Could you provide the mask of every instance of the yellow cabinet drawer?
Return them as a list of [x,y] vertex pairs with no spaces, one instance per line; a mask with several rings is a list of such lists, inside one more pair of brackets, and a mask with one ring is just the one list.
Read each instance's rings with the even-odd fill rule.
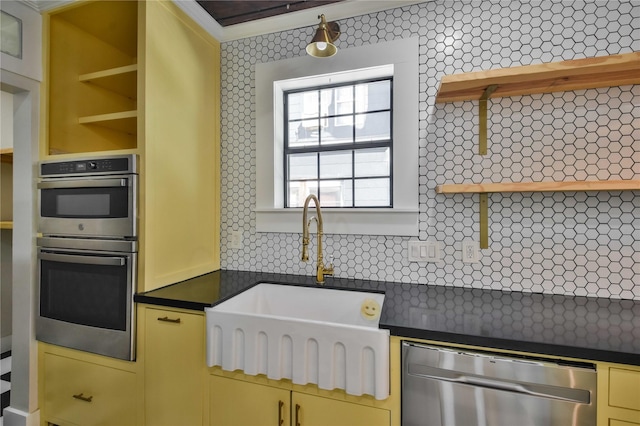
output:
[[94,364],[47,353],[44,357],[45,364],[44,369],[44,405],[47,421],[60,422],[61,424],[72,423],[80,425],[115,425],[119,426],[132,425],[136,424],[136,378],[134,373]]
[[609,405],[628,409],[640,411],[640,371],[631,370],[616,368],[610,368]]
[[611,419],[609,425],[610,426],[640,426],[640,424],[632,422],[623,421],[619,420]]

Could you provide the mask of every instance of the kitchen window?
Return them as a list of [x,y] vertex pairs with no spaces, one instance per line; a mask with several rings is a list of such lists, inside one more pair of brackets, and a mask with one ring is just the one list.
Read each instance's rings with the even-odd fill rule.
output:
[[[305,56],[257,64],[255,69],[256,129],[256,232],[274,232],[297,233],[302,232],[301,207],[306,193],[314,193],[319,189],[324,219],[324,232],[330,234],[418,236],[418,177],[419,99],[420,89],[418,68],[419,50],[418,37],[342,49],[335,57],[321,59]],[[285,96],[309,96],[322,104],[322,94],[312,94],[323,90],[336,90],[326,98],[334,103],[331,114],[327,105],[325,117],[319,104],[316,117],[304,116],[310,109],[304,110],[298,118],[290,119],[285,107]],[[365,111],[364,101],[354,101],[353,89],[360,84],[368,84],[370,90],[389,90],[388,106],[375,106]],[[360,205],[357,198],[346,194],[365,181],[375,181],[389,186],[384,195]],[[366,136],[358,128],[365,113],[389,115],[388,134],[378,131],[376,137]],[[325,132],[331,127],[351,127],[351,135]],[[290,169],[286,155],[299,155],[294,169]],[[380,196],[379,184],[373,192]],[[294,136],[293,146],[286,140]],[[299,186],[292,190],[292,183]]]
[[284,178],[285,208],[301,207],[309,194],[317,195],[323,207],[348,208],[392,208],[392,154],[393,150],[392,131],[392,77],[333,85],[284,92]]

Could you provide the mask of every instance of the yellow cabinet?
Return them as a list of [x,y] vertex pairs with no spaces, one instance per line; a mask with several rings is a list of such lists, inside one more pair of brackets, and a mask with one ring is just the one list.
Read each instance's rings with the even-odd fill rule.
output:
[[210,379],[210,426],[243,426],[247,425],[258,426],[264,425],[301,426],[389,426],[391,423],[389,410],[352,403],[281,388],[212,375]]
[[45,65],[41,118],[41,159],[74,158],[81,156],[132,153],[140,157],[138,291],[147,291],[204,274],[219,269],[220,189],[220,105],[220,45],[172,1],[99,1],[75,2],[43,14]]
[[337,426],[361,426],[390,425],[390,412],[387,410],[355,404],[297,392],[293,392],[292,395],[293,424],[307,426],[324,426],[328,425]]
[[598,424],[606,426],[640,426],[640,367],[636,366],[602,363],[597,364],[598,372]]
[[250,425],[255,426],[290,425],[290,391],[273,387],[212,375],[209,379],[210,383],[210,426],[235,426]]
[[206,378],[204,315],[180,310],[146,308],[144,308],[144,322],[143,347],[140,347],[144,371],[145,404],[144,402],[145,424],[156,426],[186,426],[203,424],[204,400],[204,390]]
[[[118,426],[136,425],[139,401],[136,389],[136,374],[130,362],[110,360],[103,365],[96,363],[101,357],[44,344],[40,344],[41,418],[44,423],[64,424]],[[119,363],[124,369],[118,368]]]

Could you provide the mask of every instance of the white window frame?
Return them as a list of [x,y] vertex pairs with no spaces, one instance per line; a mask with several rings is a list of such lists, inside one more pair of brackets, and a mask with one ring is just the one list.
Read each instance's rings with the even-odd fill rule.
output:
[[302,233],[301,208],[284,208],[283,131],[283,94],[286,90],[392,75],[394,79],[393,100],[393,208],[368,208],[356,209],[322,208],[325,233],[400,236],[417,236],[419,208],[418,201],[418,134],[419,87],[418,62],[419,51],[418,38],[411,38],[340,50],[336,56],[329,58],[300,57],[256,65],[256,232]]

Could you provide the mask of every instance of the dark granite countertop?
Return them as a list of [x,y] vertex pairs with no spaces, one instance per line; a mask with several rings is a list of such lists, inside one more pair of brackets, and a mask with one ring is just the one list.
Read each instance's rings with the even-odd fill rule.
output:
[[[385,291],[385,298],[379,328],[389,329],[392,335],[493,348],[636,365],[640,365],[640,301],[608,299],[525,293],[350,279],[328,277],[325,287]],[[315,277],[267,273],[221,270],[145,293],[135,294],[135,302],[201,311],[260,282],[280,282],[292,284],[315,285]]]

